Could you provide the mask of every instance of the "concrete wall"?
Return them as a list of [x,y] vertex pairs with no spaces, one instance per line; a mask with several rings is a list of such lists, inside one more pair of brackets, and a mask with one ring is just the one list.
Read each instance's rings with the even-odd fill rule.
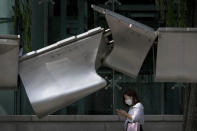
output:
[[[0,116],[0,131],[123,131],[124,118],[116,115],[57,115],[59,116],[55,115],[48,116],[42,119],[39,119],[35,116],[20,116],[13,115],[9,116]],[[145,119],[144,131],[181,131],[182,129],[182,121],[183,117],[179,115],[147,115],[146,114]]]

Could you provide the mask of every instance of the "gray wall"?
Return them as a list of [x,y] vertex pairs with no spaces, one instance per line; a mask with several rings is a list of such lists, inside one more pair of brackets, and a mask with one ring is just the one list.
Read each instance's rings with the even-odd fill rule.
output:
[[[17,116],[11,115],[13,116],[0,116],[0,130],[5,131],[123,131],[124,118],[116,115],[58,115],[60,116],[54,115],[48,116],[42,119],[39,119],[35,116],[29,116],[31,115],[25,116]],[[182,123],[183,117],[180,115],[147,115],[146,114],[145,119],[144,131],[181,131],[182,129]]]

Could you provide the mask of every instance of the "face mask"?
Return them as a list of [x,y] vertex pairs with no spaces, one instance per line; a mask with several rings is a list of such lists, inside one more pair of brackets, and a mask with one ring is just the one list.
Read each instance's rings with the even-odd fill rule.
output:
[[132,99],[129,99],[125,100],[125,103],[130,106],[132,105]]

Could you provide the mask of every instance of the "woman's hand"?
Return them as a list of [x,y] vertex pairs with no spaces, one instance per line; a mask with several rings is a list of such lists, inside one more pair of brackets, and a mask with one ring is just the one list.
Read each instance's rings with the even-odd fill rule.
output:
[[132,119],[132,115],[127,113],[127,112],[121,109],[119,110],[120,109],[116,109],[116,110],[119,116],[120,115],[124,116],[130,119],[131,121]]
[[119,111],[118,109],[116,110],[119,116],[120,115],[127,117],[128,115],[129,114],[125,111],[121,109]]

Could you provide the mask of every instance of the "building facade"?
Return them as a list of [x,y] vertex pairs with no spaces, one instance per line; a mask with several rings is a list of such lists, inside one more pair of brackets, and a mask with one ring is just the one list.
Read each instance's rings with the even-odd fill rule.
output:
[[[63,129],[73,128],[73,130],[79,130],[80,125],[85,128],[82,130],[92,130],[93,126],[88,127],[89,124],[97,125],[99,130],[109,130],[113,128],[117,130],[122,129],[123,118],[119,118],[116,113],[116,109],[127,109],[122,103],[122,95],[124,91],[129,88],[136,90],[145,108],[145,120],[148,122],[145,125],[145,130],[149,130],[168,129],[172,130],[177,129],[181,129],[182,121],[184,93],[184,89],[185,85],[181,83],[158,83],[154,82],[155,63],[156,51],[157,51],[156,46],[153,46],[150,51],[141,69],[139,77],[135,80],[121,73],[106,67],[101,67],[97,72],[107,80],[108,84],[105,88],[78,101],[56,112],[51,116],[46,117],[42,120],[38,120],[34,115],[33,110],[25,92],[22,82],[19,80],[19,90],[0,90],[0,115],[4,115],[0,121],[0,128],[5,129],[5,130],[9,127],[15,130],[19,130],[25,127],[28,131],[30,128],[37,130],[36,127],[41,131],[43,128],[48,126],[55,130],[58,126],[54,124],[58,122]],[[102,0],[58,0],[38,2],[42,0],[31,0],[32,16],[32,40],[31,44],[34,51],[41,48],[54,43],[65,38],[82,33],[90,29],[100,26],[106,29],[108,28],[104,17],[91,9],[91,4],[95,4],[109,9],[147,25],[156,29],[164,24],[160,18],[159,11],[156,9],[154,0]],[[14,0],[9,1],[5,0],[0,0],[0,34],[14,34],[13,23],[13,14],[12,7],[14,4]],[[66,124],[67,122],[74,126],[72,127]],[[30,127],[23,126],[28,123]],[[43,121],[47,125],[43,126]],[[7,122],[8,126],[6,126],[5,122]]]

